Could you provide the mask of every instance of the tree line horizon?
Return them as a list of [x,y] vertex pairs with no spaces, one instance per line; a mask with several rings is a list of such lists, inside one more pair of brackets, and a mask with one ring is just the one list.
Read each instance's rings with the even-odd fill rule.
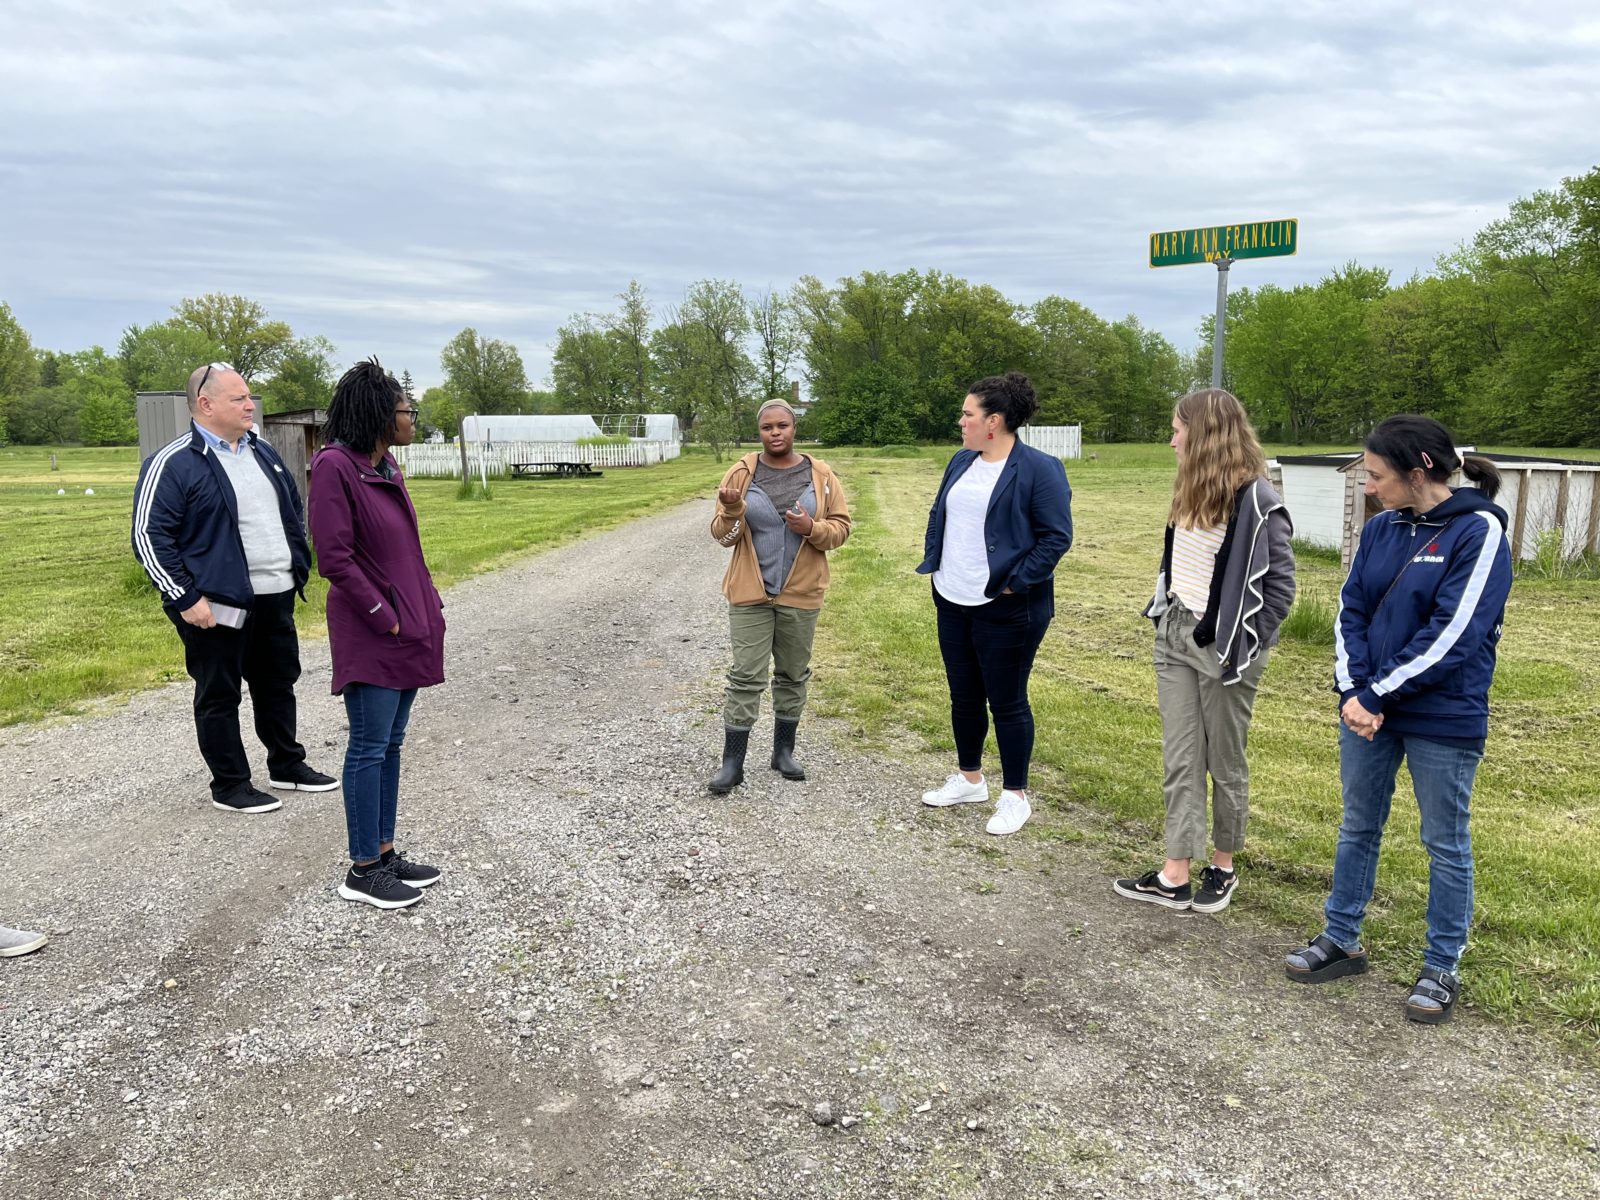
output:
[[[557,331],[547,387],[532,387],[515,344],[465,327],[440,352],[441,384],[418,395],[424,424],[453,437],[464,414],[671,412],[715,451],[753,437],[756,405],[803,380],[810,404],[803,434],[833,445],[949,441],[968,383],[1015,368],[1032,376],[1040,399],[1039,424],[1080,424],[1086,441],[1164,441],[1174,398],[1209,381],[1214,319],[1199,321],[1199,346],[1184,354],[1132,314],[1113,321],[1062,295],[1018,305],[993,287],[937,270],[863,271],[831,285],[807,274],[785,290],[748,290],[732,280],[704,279],[690,285],[679,302],[656,304],[635,278],[618,294],[612,311],[573,314]],[[1228,298],[1224,384],[1244,402],[1265,441],[1350,443],[1391,412],[1434,415],[1465,440],[1558,447],[1600,445],[1600,167],[1510,204],[1506,214],[1436,261],[1434,270],[1395,284],[1388,269],[1349,262],[1314,283],[1237,288]],[[253,384],[267,412],[326,405],[338,372],[336,347],[321,335],[300,336],[247,297],[214,294],[180,301],[166,321],[126,328],[115,350],[37,351],[7,304],[0,302],[0,442],[126,444],[135,441],[134,393],[181,389],[196,363],[229,360]]]

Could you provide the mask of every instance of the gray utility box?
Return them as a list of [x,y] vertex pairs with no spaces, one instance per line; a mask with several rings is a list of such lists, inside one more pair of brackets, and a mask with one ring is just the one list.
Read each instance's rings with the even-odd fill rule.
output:
[[137,420],[141,461],[188,430],[190,419],[185,392],[137,392]]

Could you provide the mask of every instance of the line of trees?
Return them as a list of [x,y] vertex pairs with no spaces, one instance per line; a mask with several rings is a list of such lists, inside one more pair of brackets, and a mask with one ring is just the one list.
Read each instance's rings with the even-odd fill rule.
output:
[[181,300],[168,320],[125,329],[114,355],[99,346],[76,352],[37,351],[7,304],[0,303],[0,441],[37,444],[75,442],[91,445],[116,445],[136,442],[135,392],[181,390],[195,365],[214,361],[230,361],[250,383],[268,413],[327,404],[334,384],[336,348],[325,336],[295,337],[288,323],[272,320],[263,306],[244,297],[214,294]]
[[[807,275],[786,290],[747,291],[734,281],[707,279],[690,284],[679,302],[656,307],[636,279],[617,295],[612,312],[574,314],[557,332],[548,391],[532,388],[516,345],[463,328],[440,353],[442,383],[420,396],[424,424],[454,436],[464,414],[674,412],[695,437],[717,449],[754,436],[755,407],[803,378],[812,407],[806,432],[832,443],[880,444],[950,437],[967,383],[986,374],[1021,368],[1033,375],[1041,400],[1040,423],[1080,423],[1090,441],[1147,441],[1165,438],[1173,397],[1209,378],[1213,320],[1200,325],[1201,344],[1187,357],[1132,315],[1110,322],[1075,301],[1055,295],[1021,306],[991,287],[938,271],[863,272],[830,285]],[[1387,412],[1435,414],[1465,439],[1545,445],[1600,445],[1600,172],[1600,168],[1512,204],[1508,214],[1438,261],[1435,272],[1394,285],[1387,270],[1351,262],[1312,285],[1237,289],[1229,298],[1225,383],[1246,402],[1264,436],[1281,441],[1351,441]],[[263,397],[267,411],[324,405],[331,394],[337,350],[325,337],[301,337],[244,296],[210,295],[181,301],[166,321],[126,329],[114,355],[98,347],[68,354],[36,350],[8,307],[0,302],[0,440],[108,444],[134,440],[133,392],[180,388],[194,364],[220,359],[234,363]]]

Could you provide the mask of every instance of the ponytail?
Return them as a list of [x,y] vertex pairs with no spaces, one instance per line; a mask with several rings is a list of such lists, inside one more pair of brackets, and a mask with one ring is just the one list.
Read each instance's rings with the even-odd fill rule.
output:
[[1495,464],[1488,459],[1478,455],[1468,455],[1463,458],[1461,469],[1466,478],[1474,483],[1487,499],[1493,500],[1499,489],[1501,484],[1501,475]]

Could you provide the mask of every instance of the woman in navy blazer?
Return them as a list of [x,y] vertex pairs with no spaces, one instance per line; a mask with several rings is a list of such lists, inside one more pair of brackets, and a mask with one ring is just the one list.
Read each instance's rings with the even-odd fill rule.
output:
[[950,461],[929,515],[920,574],[931,574],[939,640],[951,696],[951,719],[959,766],[941,788],[923,794],[923,804],[936,807],[988,801],[989,791],[982,769],[982,752],[992,710],[1004,784],[987,832],[1001,836],[1018,831],[1032,815],[1026,789],[1035,732],[1026,686],[1035,655],[1054,613],[1053,578],[1057,562],[1072,544],[1071,490],[1061,461],[1021,442],[1016,433],[1038,410],[1036,395],[1027,375],[1012,371],[1003,377],[986,377],[970,387],[959,423],[964,447]]

